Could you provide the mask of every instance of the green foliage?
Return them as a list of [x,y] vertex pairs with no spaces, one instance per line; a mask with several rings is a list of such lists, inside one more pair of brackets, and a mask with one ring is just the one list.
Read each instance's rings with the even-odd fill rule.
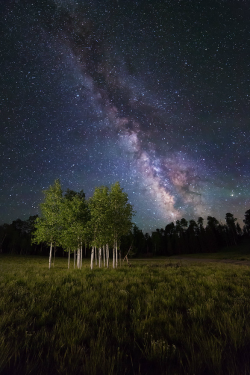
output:
[[128,234],[132,226],[132,217],[134,214],[132,206],[128,202],[128,197],[126,193],[125,194],[117,181],[116,183],[112,185],[110,191],[107,187],[103,186],[96,188],[93,195],[89,201],[90,216],[91,218],[88,224],[88,229],[89,235],[92,240],[90,245],[99,247],[108,243],[113,243],[115,241],[119,241],[122,236]]
[[250,274],[248,266],[224,265],[214,264],[184,265],[166,260],[147,262],[143,265],[138,261],[132,261],[132,267],[114,269],[96,269],[95,273],[89,271],[89,264],[85,263],[82,270],[67,270],[67,259],[59,259],[57,268],[48,271],[46,259],[39,257],[19,257],[1,256],[0,263],[0,355],[1,373],[6,374],[96,374],[197,374],[247,374],[250,367],[249,347],[250,337]]
[[33,243],[45,242],[51,245],[49,267],[51,262],[52,243],[61,245],[67,251],[71,251],[80,248],[83,242],[87,243],[91,246],[100,247],[109,243],[119,243],[120,238],[128,233],[132,226],[131,220],[134,213],[132,207],[128,202],[128,198],[126,193],[124,193],[118,182],[111,186],[110,190],[104,186],[96,188],[92,197],[86,202],[84,191],[76,192],[69,189],[63,194],[59,179],[54,184],[44,191],[45,198],[44,202],[40,205],[42,214],[41,218],[37,218],[35,225],[36,230],[33,236]]
[[110,207],[110,203],[109,190],[106,186],[102,186],[95,189],[93,196],[89,199],[89,205],[91,218],[88,224],[88,230],[89,236],[92,240],[91,242],[91,246],[99,247],[107,243],[111,243],[111,230]]
[[132,206],[128,202],[128,198],[127,194],[123,192],[123,190],[120,186],[119,182],[117,182],[111,186],[110,197],[110,217],[111,221],[112,231],[118,240],[122,235],[126,235],[132,227],[132,218],[135,213]]
[[90,217],[89,209],[83,192],[77,193],[73,191],[68,189],[63,198],[61,208],[60,214],[61,222],[60,243],[65,250],[72,249],[76,249],[79,245],[79,243],[87,239],[87,222],[89,221]]
[[45,242],[49,244],[50,242],[59,243],[60,241],[60,233],[62,226],[61,208],[62,206],[62,190],[61,185],[59,180],[56,180],[54,185],[50,186],[49,189],[43,192],[45,197],[44,202],[40,206],[41,211],[42,215],[40,219],[39,216],[36,220],[35,227],[36,230],[33,237],[33,242],[36,243]]

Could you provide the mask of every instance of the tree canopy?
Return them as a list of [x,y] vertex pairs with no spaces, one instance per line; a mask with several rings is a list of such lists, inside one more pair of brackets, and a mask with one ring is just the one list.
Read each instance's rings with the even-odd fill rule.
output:
[[132,206],[128,202],[128,195],[123,191],[118,181],[109,188],[105,186],[97,187],[94,192],[93,196],[87,201],[83,191],[77,192],[69,189],[63,194],[62,188],[59,180],[55,180],[54,184],[44,191],[45,201],[40,205],[42,217],[37,218],[35,225],[35,232],[33,238],[33,243],[45,242],[50,245],[49,268],[51,267],[52,245],[60,245],[68,252],[77,250],[77,266],[80,267],[82,254],[82,243],[84,242],[95,248],[99,248],[99,255],[102,247],[112,244],[116,252],[116,261],[115,265],[117,266],[117,248],[120,244],[120,240],[122,236],[127,234],[132,227],[132,217],[134,213]]

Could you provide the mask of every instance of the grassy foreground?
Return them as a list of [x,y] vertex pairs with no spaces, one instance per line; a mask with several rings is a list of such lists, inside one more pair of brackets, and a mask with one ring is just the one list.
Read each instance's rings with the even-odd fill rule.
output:
[[215,264],[183,265],[166,260],[140,265],[136,262],[130,269],[126,265],[117,269],[89,269],[89,262],[83,264],[82,270],[67,269],[67,259],[56,259],[55,268],[48,270],[48,258],[0,256],[0,374],[120,374],[250,374],[250,268],[246,266]]

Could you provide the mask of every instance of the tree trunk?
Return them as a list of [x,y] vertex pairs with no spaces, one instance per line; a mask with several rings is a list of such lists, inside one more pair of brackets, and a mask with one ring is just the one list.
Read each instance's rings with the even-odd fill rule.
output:
[[107,268],[109,268],[109,247],[107,243],[106,245],[106,258]]
[[91,265],[91,271],[93,269],[93,265],[94,253],[94,248],[92,245],[91,250],[91,263],[90,267]]
[[80,241],[78,236],[78,240],[77,243],[78,241],[77,254],[77,269],[81,268],[80,267]]
[[77,268],[80,269],[80,248],[78,245],[77,254]]
[[116,250],[115,248],[116,252],[115,255],[116,253],[116,269],[118,266],[118,257],[117,244],[117,239],[116,241]]
[[49,262],[49,270],[51,267],[52,253],[52,247],[53,245],[51,241],[50,247]]
[[105,245],[103,245],[103,262],[105,268]]
[[99,268],[101,268],[101,255],[102,249],[103,248],[99,247]]
[[126,260],[128,265],[131,266],[128,260],[128,256],[130,251],[132,247],[132,243],[128,251],[123,260],[123,261]]
[[74,268],[75,270],[75,266],[76,256],[76,250],[74,248]]
[[80,270],[82,267],[82,240],[81,242],[81,257],[80,266]]
[[114,240],[113,251],[113,268],[115,268],[115,242]]
[[68,251],[68,270],[70,267],[70,248]]

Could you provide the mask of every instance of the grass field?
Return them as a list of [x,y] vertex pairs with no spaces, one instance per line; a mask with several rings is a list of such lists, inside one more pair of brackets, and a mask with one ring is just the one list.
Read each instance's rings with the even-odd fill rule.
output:
[[67,269],[67,258],[56,259],[55,267],[48,270],[48,258],[36,257],[22,257],[0,256],[0,374],[94,374],[250,374],[250,267],[243,265],[208,263],[184,265],[177,261],[167,259],[140,261],[133,261],[131,269],[126,264],[116,270],[95,268],[91,272],[89,262],[84,262],[82,270]]

